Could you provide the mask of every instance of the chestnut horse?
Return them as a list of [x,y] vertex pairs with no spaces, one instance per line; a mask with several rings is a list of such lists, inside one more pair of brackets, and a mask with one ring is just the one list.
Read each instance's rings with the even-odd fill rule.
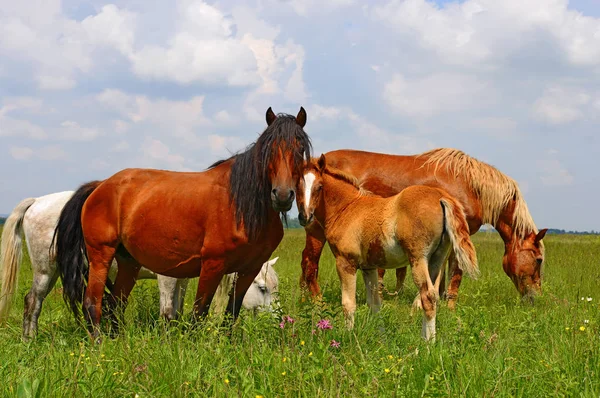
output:
[[404,268],[410,264],[415,285],[419,290],[419,297],[415,301],[423,307],[422,337],[430,341],[435,335],[435,323],[438,291],[444,264],[452,248],[456,255],[460,269],[471,275],[478,274],[477,259],[462,205],[443,190],[421,185],[410,186],[394,196],[386,198],[374,195],[362,189],[356,178],[344,172],[328,166],[325,155],[321,155],[318,162],[311,161],[299,183],[297,203],[304,224],[314,218],[323,227],[325,236],[336,259],[336,266],[342,289],[342,303],[347,326],[353,328],[356,303],[356,271],[361,269],[367,292],[367,302],[373,313],[380,311],[381,301],[377,286],[377,268],[390,269]]
[[[340,150],[326,153],[328,164],[356,177],[362,186],[375,194],[385,197],[395,195],[410,185],[425,185],[443,189],[459,201],[465,210],[470,233],[475,234],[484,223],[493,225],[505,243],[505,250],[502,262],[503,269],[523,297],[533,301],[534,294],[541,291],[541,272],[544,259],[544,248],[542,240],[547,230],[538,231],[516,182],[495,168],[455,149],[441,148],[413,156],[399,156],[351,150]],[[306,244],[302,256],[302,274],[300,282],[302,287],[307,287],[313,296],[321,295],[318,280],[318,264],[326,239],[321,227],[317,222],[306,226]],[[456,266],[456,257],[452,253],[449,258],[449,272],[451,279],[447,292],[448,306],[454,308],[462,276],[462,270]],[[402,279],[406,269],[400,269],[398,275]],[[445,288],[442,281],[440,295]],[[402,286],[403,279],[397,285]]]
[[[296,117],[284,114],[275,115],[270,107],[266,114],[268,127],[246,151],[216,163],[203,172],[176,172],[147,169],[126,169],[105,180],[88,183],[79,188],[62,211],[56,230],[56,257],[66,299],[77,317],[79,304],[83,297],[83,312],[93,339],[98,340],[104,289],[111,261],[117,259],[118,271],[110,301],[110,318],[114,326],[118,325],[113,307],[125,305],[141,267],[163,275],[179,278],[199,277],[194,313],[196,319],[206,316],[218,285],[225,274],[238,272],[237,284],[226,309],[233,322],[238,316],[246,291],[283,237],[283,227],[280,214],[290,210],[295,198],[295,189],[311,150],[310,139],[303,129],[306,122],[306,111],[302,108]],[[89,259],[89,273],[86,289],[83,281],[86,270],[84,255]]]

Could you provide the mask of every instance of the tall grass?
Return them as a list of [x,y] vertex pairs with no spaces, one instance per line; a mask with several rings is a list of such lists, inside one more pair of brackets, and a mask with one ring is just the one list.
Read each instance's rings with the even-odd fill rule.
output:
[[[359,307],[353,332],[344,331],[340,300],[340,290],[331,253],[326,249],[319,268],[324,300],[321,304],[302,299],[298,286],[304,231],[290,229],[274,255],[281,257],[276,266],[280,279],[280,306],[275,316],[263,314],[255,318],[245,313],[229,339],[215,319],[193,328],[186,322],[168,327],[158,319],[158,290],[154,281],[142,281],[136,286],[126,314],[126,323],[117,339],[106,338],[101,346],[91,344],[83,328],[76,324],[56,288],[46,299],[40,320],[40,333],[33,342],[21,342],[22,299],[32,280],[28,257],[22,268],[16,304],[6,325],[0,328],[0,396],[141,396],[216,396],[297,396],[304,397],[327,396],[600,396],[600,238],[585,236],[549,236],[545,238],[547,257],[542,295],[532,307],[521,303],[511,282],[503,273],[501,265],[503,246],[497,235],[484,233],[474,236],[482,274],[478,281],[464,279],[455,313],[442,306],[438,314],[437,343],[428,344],[420,339],[421,314],[410,317],[410,305],[417,292],[409,275],[402,295],[386,298],[380,315],[371,316],[365,304],[364,286],[359,281]],[[320,331],[315,326],[320,319],[332,320],[333,329]],[[196,291],[191,282],[185,305],[188,313]],[[393,272],[387,272],[386,281],[389,288],[394,287]],[[279,326],[283,314],[292,317],[294,322]],[[332,341],[339,342],[339,348],[330,346]]]

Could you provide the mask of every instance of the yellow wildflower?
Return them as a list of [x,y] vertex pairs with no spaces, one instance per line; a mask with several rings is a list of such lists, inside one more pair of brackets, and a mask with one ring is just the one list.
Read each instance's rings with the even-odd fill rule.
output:
[[286,371],[285,371],[281,373],[283,377],[284,376],[286,375]]
[[301,346],[304,346],[305,345],[305,341],[303,339],[300,343]]
[[584,330],[585,332],[585,326],[580,326],[579,330],[583,332]]
[[229,379],[226,379],[224,380],[225,384],[229,384]]
[[384,369],[385,373],[389,373],[390,371],[390,369],[388,368],[386,368]]
[[388,355],[388,359],[393,359],[394,358],[393,355]]
[[73,351],[72,353],[71,351],[70,356],[74,356],[75,355]]
[[282,362],[286,362],[287,360],[287,358],[285,357],[283,357]]
[[313,354],[313,352],[311,352],[307,355],[310,356],[314,355]]

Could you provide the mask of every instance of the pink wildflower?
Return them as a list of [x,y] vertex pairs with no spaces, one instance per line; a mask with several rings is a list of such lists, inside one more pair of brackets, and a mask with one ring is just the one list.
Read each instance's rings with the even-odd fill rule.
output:
[[279,325],[280,328],[283,329],[284,329],[285,325],[285,321],[282,320]]
[[319,321],[316,326],[317,328],[323,330],[327,329],[331,329],[333,328],[329,320],[325,319],[323,319]]
[[289,316],[285,316],[284,319],[286,321],[289,323],[291,323],[291,324],[295,323],[295,319],[294,319]]
[[331,340],[330,345],[332,347],[336,348],[340,348],[340,342],[339,342],[335,340]]

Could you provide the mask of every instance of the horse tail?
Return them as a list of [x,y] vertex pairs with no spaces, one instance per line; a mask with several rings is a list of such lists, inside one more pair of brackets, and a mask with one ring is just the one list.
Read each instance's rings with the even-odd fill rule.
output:
[[101,181],[92,181],[81,186],[64,206],[61,212],[54,234],[50,251],[54,247],[56,261],[63,287],[63,297],[65,301],[71,308],[76,318],[78,318],[88,275],[89,269],[81,221],[81,216],[83,205],[92,192],[100,185]]
[[445,228],[449,237],[455,254],[458,261],[459,268],[474,278],[478,277],[480,272],[478,267],[478,263],[475,248],[470,238],[469,227],[467,223],[465,214],[462,205],[455,199],[449,196],[443,196],[440,200],[444,215]]
[[0,324],[4,321],[10,310],[18,280],[19,269],[22,258],[22,242],[23,220],[26,212],[36,200],[36,198],[28,198],[21,201],[14,209],[10,215],[6,220],[2,233],[0,251],[0,272],[2,283],[0,294]]

